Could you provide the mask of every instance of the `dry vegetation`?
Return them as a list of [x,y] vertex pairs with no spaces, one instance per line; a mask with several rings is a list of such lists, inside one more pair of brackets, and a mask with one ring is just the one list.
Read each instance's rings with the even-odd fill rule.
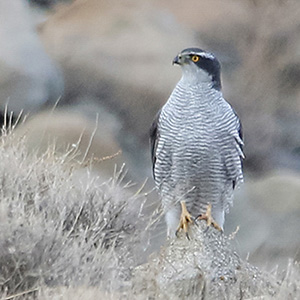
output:
[[[122,171],[115,173],[110,181],[103,183],[87,168],[78,169],[76,146],[68,150],[63,154],[55,155],[55,148],[49,148],[43,155],[27,154],[23,138],[16,139],[13,131],[3,130],[0,140],[0,190],[1,194],[0,209],[0,299],[150,299],[154,295],[158,299],[165,295],[163,299],[168,299],[168,287],[172,298],[172,293],[180,291],[188,295],[188,299],[198,299],[199,293],[206,299],[210,299],[209,288],[219,294],[220,288],[216,275],[221,280],[224,299],[230,294],[232,300],[242,292],[246,295],[263,295],[280,299],[295,299],[299,293],[299,268],[292,262],[284,273],[265,274],[245,263],[230,249],[227,239],[210,233],[205,238],[200,230],[200,238],[187,243],[185,236],[174,242],[168,243],[161,251],[150,258],[148,264],[135,269],[137,265],[143,261],[144,248],[149,240],[146,226],[152,221],[141,213],[146,197],[140,190],[133,194],[129,184],[124,184]],[[227,282],[220,275],[225,270],[226,274],[238,265],[245,266]],[[214,273],[216,265],[219,273]],[[162,287],[165,293],[159,292]],[[184,272],[178,271],[180,266]]]
[[79,285],[96,286],[106,291],[119,289],[128,280],[131,270],[139,260],[135,257],[137,253],[138,245],[141,241],[144,220],[139,208],[143,205],[145,198],[138,193],[133,196],[129,189],[129,185],[122,183],[123,175],[122,171],[115,173],[110,181],[102,183],[87,170],[76,170],[76,150],[72,149],[63,155],[55,156],[55,151],[50,148],[43,156],[27,155],[22,139],[15,140],[14,134],[4,130],[0,142],[0,191],[1,195],[0,208],[0,290],[2,296],[15,294],[26,290],[39,289],[44,286],[75,286]]

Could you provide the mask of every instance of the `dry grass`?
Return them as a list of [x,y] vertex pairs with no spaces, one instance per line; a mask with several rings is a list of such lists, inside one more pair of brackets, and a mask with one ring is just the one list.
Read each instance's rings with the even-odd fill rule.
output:
[[81,285],[92,286],[96,285],[106,291],[119,289],[128,280],[131,270],[140,259],[136,257],[138,246],[141,240],[143,227],[143,216],[139,213],[145,199],[141,192],[133,195],[129,188],[130,184],[123,184],[123,170],[114,173],[110,181],[103,183],[87,169],[76,171],[73,167],[76,160],[76,150],[72,149],[63,155],[56,156],[52,147],[43,156],[27,155],[22,139],[16,141],[13,133],[4,130],[0,140],[0,254],[0,292],[4,295],[10,295],[44,286],[70,286]]

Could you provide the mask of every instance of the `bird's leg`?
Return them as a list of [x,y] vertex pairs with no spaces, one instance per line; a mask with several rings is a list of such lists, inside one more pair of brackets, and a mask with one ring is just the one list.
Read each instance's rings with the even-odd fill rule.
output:
[[212,207],[210,203],[209,203],[207,207],[206,213],[205,214],[201,214],[195,219],[198,220],[206,220],[207,224],[207,228],[208,227],[211,225],[217,229],[217,230],[222,231],[222,229],[214,220],[211,214],[211,211]]
[[188,225],[189,223],[193,223],[192,217],[188,211],[186,207],[186,205],[185,201],[181,201],[181,207],[182,211],[181,213],[179,225],[176,231],[176,237],[181,229],[183,229],[185,233],[187,238],[189,239],[188,230]]

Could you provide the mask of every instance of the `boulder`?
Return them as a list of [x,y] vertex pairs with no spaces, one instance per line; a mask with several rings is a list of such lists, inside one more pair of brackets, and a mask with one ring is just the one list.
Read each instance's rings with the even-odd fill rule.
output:
[[25,1],[19,0],[9,1],[1,0],[0,5],[0,108],[2,112],[8,104],[8,109],[13,111],[17,114],[21,111],[35,111],[40,109],[43,105],[48,104],[52,105],[62,96],[63,90],[63,81],[61,73],[58,67],[52,60],[45,51],[35,29],[33,21],[28,6]]
[[241,190],[237,193],[233,208],[227,216],[225,225],[228,233],[236,230],[239,225],[239,230],[236,236],[236,246],[243,258],[249,255],[249,260],[265,268],[272,268],[275,264],[283,268],[290,257],[299,262],[300,257],[299,252],[300,240],[299,231],[300,223],[299,219],[300,211],[300,174],[286,170],[272,172],[265,176],[260,178],[246,178],[245,183]]
[[143,147],[148,141],[148,134],[151,123],[157,111],[166,100],[180,76],[180,69],[171,65],[174,56],[180,51],[188,46],[197,45],[192,32],[179,25],[172,15],[165,10],[157,9],[150,3],[133,0],[118,1],[92,0],[77,0],[70,5],[58,6],[56,12],[50,16],[40,30],[40,35],[50,52],[62,66],[65,75],[66,85],[66,94],[63,100],[68,103],[80,102],[83,97],[90,97],[97,98],[99,104],[105,107],[118,116],[123,126],[122,130],[127,136],[131,135],[143,142]]
[[231,248],[229,240],[223,233],[218,231],[213,228],[206,228],[206,223],[202,221],[190,226],[189,241],[183,233],[177,238],[169,240],[161,250],[149,258],[149,262],[136,268],[134,273],[133,286],[134,294],[138,297],[135,299],[246,299],[254,297],[274,297],[280,292],[280,286],[275,277],[269,274],[259,271],[257,268],[242,260],[236,252]]
[[108,179],[113,176],[115,167],[120,168],[126,160],[122,154],[122,150],[116,139],[116,132],[120,128],[117,120],[108,114],[104,112],[97,114],[80,113],[78,109],[73,108],[68,110],[64,109],[57,109],[53,111],[45,111],[29,117],[26,121],[15,129],[14,133],[17,141],[21,138],[24,139],[25,144],[29,153],[39,153],[40,156],[52,150],[56,155],[60,156],[69,151],[69,160],[75,167],[80,168],[91,167],[95,172],[96,170],[102,174],[103,179]]

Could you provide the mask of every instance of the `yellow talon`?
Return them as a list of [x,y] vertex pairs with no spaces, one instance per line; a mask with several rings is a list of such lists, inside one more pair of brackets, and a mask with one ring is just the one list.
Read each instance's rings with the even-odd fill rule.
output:
[[185,233],[187,238],[189,239],[188,230],[189,223],[193,223],[192,217],[188,211],[186,207],[186,205],[185,201],[181,201],[181,207],[182,211],[181,213],[179,225],[176,231],[176,237],[181,229],[183,229]]
[[211,214],[211,211],[212,207],[210,203],[209,203],[207,207],[206,213],[204,214],[199,215],[196,219],[197,220],[206,220],[207,224],[207,228],[208,227],[212,225],[215,228],[220,231],[222,231],[222,229],[214,220]]

